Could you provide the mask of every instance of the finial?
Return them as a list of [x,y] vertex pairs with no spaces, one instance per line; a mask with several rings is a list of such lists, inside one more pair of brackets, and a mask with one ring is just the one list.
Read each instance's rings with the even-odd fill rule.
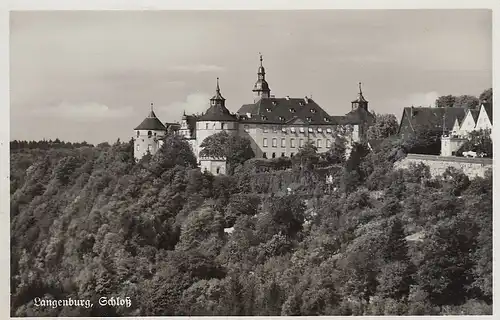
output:
[[151,111],[153,111],[153,102],[150,103]]
[[260,53],[259,51],[260,59],[260,63],[262,67],[263,57],[261,51]]
[[361,84],[363,83],[360,82],[358,83],[359,87],[359,93],[362,94]]
[[217,82],[216,91],[219,92],[220,92],[219,81],[219,77],[217,77]]

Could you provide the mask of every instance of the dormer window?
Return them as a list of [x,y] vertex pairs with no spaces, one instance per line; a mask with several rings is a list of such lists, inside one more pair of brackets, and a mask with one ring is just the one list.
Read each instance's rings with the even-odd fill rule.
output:
[[306,117],[306,120],[309,122],[311,122],[311,117]]
[[301,101],[299,101],[299,105],[302,106],[305,104]]
[[261,118],[263,119],[261,120],[267,120],[267,117],[263,115]]
[[280,116],[279,115],[279,119],[280,121],[284,121],[286,119],[284,117]]
[[310,110],[311,113],[316,113],[316,110],[312,108]]
[[277,105],[277,101],[274,101],[273,99],[272,104],[274,106],[276,106]]
[[326,122],[330,122],[330,119],[326,117],[324,117],[324,121]]
[[291,113],[295,113],[296,112],[294,108],[290,108],[289,110]]
[[268,112],[271,112],[271,109],[270,108],[266,108],[267,113]]

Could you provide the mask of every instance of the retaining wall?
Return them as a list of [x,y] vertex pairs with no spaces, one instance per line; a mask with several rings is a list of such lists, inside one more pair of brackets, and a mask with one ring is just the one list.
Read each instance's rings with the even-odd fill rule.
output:
[[408,168],[411,163],[419,163],[421,162],[430,167],[431,176],[437,176],[443,174],[448,167],[452,167],[463,170],[464,173],[471,178],[477,176],[484,177],[485,173],[488,169],[492,169],[493,165],[492,159],[486,158],[471,158],[448,156],[440,156],[416,154],[408,154],[407,157],[395,163],[395,168]]

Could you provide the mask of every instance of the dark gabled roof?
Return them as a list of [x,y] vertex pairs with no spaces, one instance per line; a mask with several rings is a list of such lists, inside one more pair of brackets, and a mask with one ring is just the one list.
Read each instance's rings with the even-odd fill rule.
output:
[[493,116],[492,111],[493,113],[493,108],[491,103],[483,102],[482,105],[484,107],[487,114],[489,118],[491,124],[493,124]]
[[233,121],[238,121],[237,117],[229,112],[229,110],[224,106],[220,104],[215,104],[217,105],[212,105],[208,110],[197,119],[199,121],[229,121],[229,122]]
[[[321,125],[336,124],[337,119],[331,116],[319,106],[316,102],[309,98],[273,98],[262,98],[254,104],[245,104],[238,110],[237,114],[241,116],[241,121],[249,123],[262,123],[277,124],[292,123],[299,119],[305,123],[317,125]],[[250,117],[246,116],[250,113]]]
[[134,130],[166,130],[166,128],[164,124],[157,118],[153,110],[151,110],[149,114]]
[[441,108],[433,107],[405,107],[403,113],[403,117],[406,117],[409,121],[411,127],[414,131],[420,128],[433,129],[437,131],[442,131],[444,126],[444,130],[452,130],[455,121],[457,118],[461,122],[465,116],[467,109],[462,108],[446,107]]

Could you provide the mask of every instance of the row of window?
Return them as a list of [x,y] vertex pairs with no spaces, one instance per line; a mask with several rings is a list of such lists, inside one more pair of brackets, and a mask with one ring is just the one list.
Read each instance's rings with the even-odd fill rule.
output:
[[[297,132],[304,133],[307,131],[311,133],[315,132],[316,131],[320,133],[324,132],[329,133],[334,133],[334,132],[331,128],[327,128],[325,129],[320,127],[316,128],[310,128],[298,127],[300,128],[290,127],[292,128],[288,128],[291,133],[295,133]],[[279,129],[279,127],[275,126],[271,127],[272,131],[276,133],[280,130],[284,133],[287,133],[288,131],[286,127]],[[269,131],[269,127],[263,126],[262,129],[263,133],[268,133]],[[244,126],[244,131],[248,133],[250,128],[248,124]]]
[[[150,152],[154,151],[153,150],[153,148],[151,144],[148,144],[148,146],[147,150]],[[136,145],[136,151],[140,151],[140,145],[138,145],[140,144]]]
[[[151,138],[153,135],[152,131],[148,131],[148,138]],[[140,131],[137,131],[136,133],[138,138],[140,135]],[[158,134],[155,132],[154,135],[155,136]]]
[[[322,139],[316,139],[316,145],[314,140],[309,140],[313,145],[315,144],[317,148],[322,148]],[[291,149],[296,147],[296,142],[294,138],[290,138],[290,145]],[[272,147],[278,147],[278,142],[277,138],[272,138]],[[281,138],[281,145],[282,149],[287,147],[285,138]],[[268,138],[263,138],[263,147],[268,147]],[[327,138],[326,143],[326,148],[330,148],[331,146],[331,140]],[[299,139],[299,147],[303,147],[304,145],[304,139]]]
[[[226,129],[226,125],[225,123],[221,123],[221,130],[222,130]],[[209,130],[209,123],[206,123],[205,125],[205,129],[208,130]],[[215,129],[216,128],[216,124],[214,122],[212,125],[212,129]]]
[[[276,156],[277,156],[275,152],[273,152],[271,156],[272,158],[276,158]],[[265,151],[263,154],[263,158],[267,158],[267,154]],[[281,154],[281,157],[285,157],[286,155],[283,151]],[[290,157],[293,157],[294,155],[294,153],[292,153],[291,152]]]

